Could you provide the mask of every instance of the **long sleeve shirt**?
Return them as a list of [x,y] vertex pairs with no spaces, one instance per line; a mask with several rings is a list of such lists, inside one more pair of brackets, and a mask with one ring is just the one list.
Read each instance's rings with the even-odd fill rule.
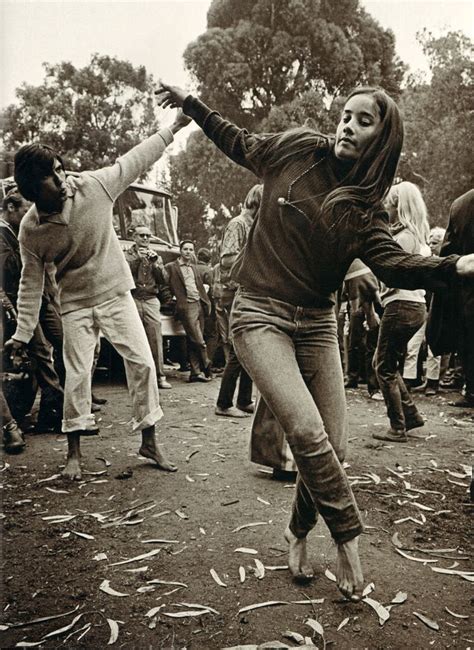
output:
[[135,289],[131,289],[133,297],[139,300],[148,300],[153,298],[157,298],[161,286],[165,283],[163,274],[164,266],[161,257],[158,256],[155,260],[151,260],[147,257],[140,256],[138,248],[135,244],[125,251],[125,257],[129,265],[135,284]]
[[61,310],[63,314],[87,307],[92,307],[134,288],[134,281],[113,226],[112,208],[115,200],[134,180],[160,158],[166,147],[174,139],[170,129],[162,129],[118,159],[114,165],[95,171],[82,173],[77,177],[67,177],[68,195],[60,213],[40,216],[34,205],[22,219],[19,237],[23,266],[18,299],[18,323],[14,338],[25,343],[29,341],[38,320],[43,284],[45,263],[55,263]]
[[185,100],[183,109],[203,130],[206,135],[232,160],[252,171],[265,182],[258,220],[252,225],[236,278],[244,288],[254,293],[275,298],[302,307],[328,306],[334,304],[334,292],[340,287],[352,261],[358,257],[387,285],[412,289],[423,287],[434,289],[447,288],[455,272],[455,266],[458,256],[426,258],[406,253],[393,239],[389,231],[385,211],[375,212],[369,216],[358,210],[347,210],[335,218],[320,209],[324,199],[340,180],[340,165],[333,152],[333,146],[317,149],[310,154],[296,155],[283,167],[276,170],[265,165],[265,159],[256,157],[253,147],[257,142],[257,137],[227,121],[191,95]]

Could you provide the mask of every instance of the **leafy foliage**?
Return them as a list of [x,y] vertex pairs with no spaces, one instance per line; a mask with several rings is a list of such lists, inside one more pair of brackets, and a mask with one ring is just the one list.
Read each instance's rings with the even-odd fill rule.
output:
[[[208,10],[208,29],[188,46],[184,54],[185,63],[194,80],[201,99],[240,126],[255,131],[279,131],[306,123],[323,132],[331,132],[336,124],[342,96],[358,83],[381,85],[397,96],[405,68],[395,55],[393,33],[382,29],[359,5],[357,0],[214,0]],[[171,161],[171,176],[174,182],[201,197],[201,207],[210,208],[223,217],[235,214],[247,191],[255,181],[252,175],[226,160],[200,133],[189,140],[186,151]],[[218,219],[214,219],[211,226],[222,227]],[[185,211],[179,200],[180,215]]]
[[473,42],[461,32],[449,32],[437,38],[425,31],[419,37],[429,61],[432,76],[430,85],[412,78],[402,98],[406,135],[404,161],[401,167],[402,175],[420,184],[427,204],[432,225],[446,225],[450,206],[454,199],[474,186],[474,170],[470,143],[473,131],[474,82]]
[[125,152],[156,128],[152,99],[151,78],[143,67],[134,68],[131,63],[111,57],[94,54],[89,65],[79,69],[67,61],[56,65],[44,64],[46,74],[44,82],[38,86],[23,84],[16,92],[19,102],[6,108],[5,114],[6,124],[3,135],[4,145],[13,151],[26,142],[41,141],[55,148],[63,154],[72,169],[94,168],[106,164]]

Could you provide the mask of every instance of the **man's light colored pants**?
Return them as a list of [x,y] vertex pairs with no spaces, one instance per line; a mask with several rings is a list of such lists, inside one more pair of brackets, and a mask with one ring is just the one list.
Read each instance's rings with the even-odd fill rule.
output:
[[141,430],[154,424],[162,417],[162,410],[160,406],[155,365],[143,325],[131,294],[127,292],[96,306],[80,309],[63,315],[64,343],[63,351],[66,370],[64,413],[62,428],[63,432],[91,429],[95,428],[95,419],[91,411],[91,373],[95,348],[101,332],[123,358],[129,391],[131,396],[133,413],[132,430]]
[[156,370],[158,377],[165,378],[163,351],[163,342],[161,321],[160,304],[158,298],[140,299],[134,297],[134,301],[143,324],[155,363]]

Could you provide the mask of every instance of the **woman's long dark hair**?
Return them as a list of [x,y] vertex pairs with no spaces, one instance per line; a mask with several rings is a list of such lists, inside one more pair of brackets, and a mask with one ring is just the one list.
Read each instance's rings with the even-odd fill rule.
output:
[[[380,209],[382,201],[393,183],[403,142],[403,122],[398,108],[395,102],[383,89],[374,87],[360,87],[352,91],[346,101],[359,94],[371,95],[379,110],[381,125],[379,133],[355,163],[339,185],[328,194],[322,206],[323,211],[333,212],[336,208],[354,206],[365,212]],[[250,152],[250,158],[254,156],[262,160],[267,169],[283,168],[293,158],[309,155],[316,150],[328,152],[332,145],[332,139],[308,128],[297,128],[283,133],[263,136]]]

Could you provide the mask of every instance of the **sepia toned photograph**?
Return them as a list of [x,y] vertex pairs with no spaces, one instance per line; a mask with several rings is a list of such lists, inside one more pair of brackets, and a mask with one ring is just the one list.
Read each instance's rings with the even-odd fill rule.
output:
[[469,0],[0,0],[0,265],[1,271],[0,648],[84,649],[249,650],[290,648],[350,650],[467,649],[474,647],[472,521],[474,502],[474,168],[471,149],[474,126],[474,4]]

